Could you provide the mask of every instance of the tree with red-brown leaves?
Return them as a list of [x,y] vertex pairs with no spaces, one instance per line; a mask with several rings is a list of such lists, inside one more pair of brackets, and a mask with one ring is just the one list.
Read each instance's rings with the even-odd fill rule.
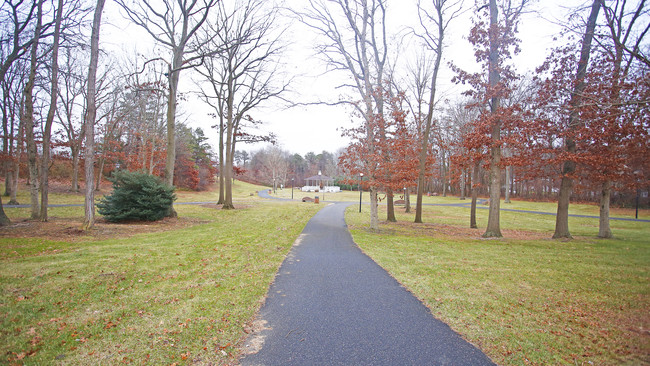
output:
[[[362,172],[366,178],[361,184],[366,188],[373,187],[387,192],[387,197],[393,192],[417,186],[417,181],[419,162],[419,141],[417,135],[407,119],[408,114],[403,107],[404,96],[400,94],[391,96],[389,91],[384,91],[384,99],[387,103],[383,114],[374,114],[365,126],[360,126],[344,131],[344,135],[353,141],[339,158],[339,163],[350,176],[357,176]],[[372,146],[365,142],[369,128],[376,138]],[[388,210],[392,209],[391,205],[388,201]],[[428,163],[432,162],[429,155]],[[387,220],[391,220],[389,215]]]
[[[503,166],[502,157],[502,147],[504,143],[501,130],[507,130],[510,124],[517,123],[518,105],[502,106],[501,101],[509,96],[513,88],[513,82],[518,78],[512,66],[505,63],[512,55],[519,52],[519,40],[515,37],[519,19],[529,1],[523,0],[517,2],[490,0],[486,6],[481,7],[480,11],[485,10],[489,16],[489,22],[476,18],[474,27],[471,29],[469,39],[475,50],[475,57],[482,67],[482,72],[471,74],[455,68],[458,74],[457,81],[469,84],[474,88],[466,93],[480,102],[476,106],[481,111],[476,123],[474,139],[470,144],[487,146],[489,150],[489,171],[490,179],[489,188],[490,193],[488,223],[484,237],[501,237],[500,220],[501,170]],[[503,15],[499,19],[499,11]]]
[[[531,154],[538,157],[529,170],[532,174],[552,176],[554,172],[548,170],[548,166],[563,167],[559,174],[561,181],[554,238],[571,238],[568,223],[569,200],[574,186],[596,188],[601,191],[599,237],[608,238],[612,236],[609,224],[609,203],[612,189],[616,187],[629,187],[648,182],[648,171],[643,162],[648,155],[650,120],[647,107],[649,98],[648,64],[639,47],[646,32],[637,32],[636,25],[645,9],[642,1],[634,11],[625,10],[625,3],[618,4],[615,9],[605,6],[598,0],[594,0],[584,37],[580,44],[573,43],[554,50],[543,66],[537,70],[543,75],[538,79],[539,90],[535,97],[535,112],[521,135],[524,139],[522,146]],[[605,32],[596,32],[597,16],[602,7],[606,17]],[[640,28],[648,30],[647,20]],[[592,38],[598,46],[591,48]]]

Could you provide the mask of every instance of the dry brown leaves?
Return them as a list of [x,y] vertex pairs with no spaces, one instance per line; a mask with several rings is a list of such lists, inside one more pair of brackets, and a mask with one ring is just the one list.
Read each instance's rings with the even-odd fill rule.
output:
[[160,232],[181,229],[208,221],[184,217],[176,218],[166,218],[162,220],[153,222],[112,223],[99,218],[92,229],[88,231],[81,230],[83,218],[59,218],[53,217],[47,223],[34,220],[26,220],[14,222],[11,226],[0,228],[0,237],[11,238],[41,238],[56,241],[74,242],[94,240],[100,240],[127,237],[142,233]]
[[[398,232],[403,235],[415,236],[448,237],[462,239],[480,239],[485,229],[473,229],[466,227],[452,225],[432,223],[421,223],[417,224],[412,222],[396,222],[392,223],[386,222],[381,222],[381,231],[388,230],[394,232]],[[512,230],[504,229],[502,232],[504,238],[515,240],[535,240],[548,239],[549,237],[547,233],[533,231],[519,230]]]

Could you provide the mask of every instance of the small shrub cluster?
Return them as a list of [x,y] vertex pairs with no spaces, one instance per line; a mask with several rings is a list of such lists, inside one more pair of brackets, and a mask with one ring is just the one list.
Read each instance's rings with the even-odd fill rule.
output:
[[166,184],[158,177],[139,172],[117,171],[109,179],[113,184],[113,192],[109,195],[104,197],[98,205],[98,212],[111,222],[132,221],[154,221],[159,220],[169,215],[175,198],[174,188]]

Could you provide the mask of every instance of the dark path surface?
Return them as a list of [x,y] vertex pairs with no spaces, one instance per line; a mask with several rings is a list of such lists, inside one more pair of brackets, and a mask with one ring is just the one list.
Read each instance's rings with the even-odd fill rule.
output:
[[358,249],[347,229],[344,219],[344,210],[349,204],[334,204],[324,208],[311,219],[282,265],[255,323],[263,329],[247,339],[246,348],[252,352],[261,344],[261,351],[242,357],[242,365],[492,365],[491,361],[479,350],[465,341],[445,324],[435,319],[424,305],[401,286],[380,267]]

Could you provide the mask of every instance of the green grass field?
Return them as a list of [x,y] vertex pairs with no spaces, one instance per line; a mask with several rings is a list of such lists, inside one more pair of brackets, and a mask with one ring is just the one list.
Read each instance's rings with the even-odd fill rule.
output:
[[[40,238],[0,238],[0,340],[0,364],[70,364],[75,365],[132,363],[163,364],[231,364],[239,353],[238,348],[282,260],[309,218],[318,210],[317,206],[265,202],[249,195],[258,188],[238,182],[235,205],[242,209],[227,211],[193,205],[176,205],[179,216],[201,220],[199,224],[178,230],[100,241],[58,242]],[[54,208],[50,217],[81,216],[83,208]],[[181,193],[179,197],[216,200],[216,193],[197,194]],[[22,209],[6,209],[11,218],[20,217]]]
[[[550,240],[554,226],[554,216],[502,212],[501,221],[505,238],[497,240],[480,239],[487,221],[487,210],[478,210],[479,229],[469,229],[469,208],[425,206],[424,213],[425,224],[413,224],[413,214],[406,214],[398,208],[398,223],[383,223],[379,234],[368,230],[368,207],[360,215],[356,206],[348,209],[346,219],[355,240],[364,251],[425,303],[433,314],[480,348],[497,363],[502,365],[549,364],[581,365],[650,364],[650,224],[646,222],[612,221],[613,240],[597,240],[598,219],[570,218],[570,227],[576,239],[571,241]],[[522,202],[515,202],[501,207],[548,211],[553,204]],[[598,213],[598,206],[574,205],[573,211],[589,215]],[[385,208],[379,209],[385,219]],[[446,202],[451,198],[435,198]]]
[[[300,203],[300,198],[317,194],[294,191],[295,202],[262,201],[254,193],[259,187],[236,182],[235,211],[221,211],[213,205],[175,205],[177,212],[187,223],[172,230],[99,240],[90,236],[58,241],[39,237],[0,237],[0,353],[0,364],[110,364],[133,363],[162,364],[234,364],[242,342],[281,261],[308,220],[327,203],[334,201],[359,201],[358,191],[319,195],[324,204]],[[397,207],[398,223],[382,223],[379,233],[367,231],[369,206],[365,204],[360,215],[357,204],[349,208],[346,219],[357,244],[430,308],[432,312],[501,365],[537,364],[598,365],[650,363],[650,251],[650,223],[612,220],[613,240],[596,240],[598,219],[570,218],[573,241],[551,241],[555,217],[504,211],[501,217],[504,240],[482,240],[482,229],[468,229],[469,207],[424,206],[425,224],[412,224],[413,214]],[[62,207],[50,210],[53,223],[81,218],[83,207]],[[555,212],[555,203],[514,201],[503,208]],[[216,202],[217,192],[180,192],[177,202]],[[83,196],[78,194],[52,194],[51,203],[83,203]],[[598,215],[597,205],[571,205],[572,214]],[[6,208],[9,217],[18,223],[29,215],[28,209]],[[425,204],[460,203],[457,197],[425,197]],[[479,209],[478,226],[485,228],[487,210]],[[613,216],[629,217],[633,210],[613,210]],[[291,198],[290,188],[276,191],[278,197]],[[381,220],[385,218],[385,208],[381,206]],[[18,199],[27,204],[24,192]],[[650,218],[645,210],[640,217]]]

